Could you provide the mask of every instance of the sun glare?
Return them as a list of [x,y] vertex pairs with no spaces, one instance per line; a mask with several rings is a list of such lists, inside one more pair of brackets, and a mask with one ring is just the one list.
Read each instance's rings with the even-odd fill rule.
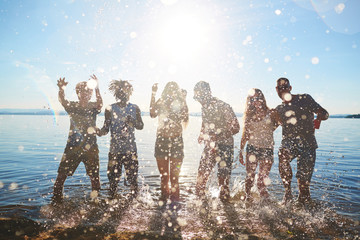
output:
[[198,17],[193,16],[189,15],[181,15],[168,20],[160,29],[160,33],[158,35],[159,39],[159,43],[164,53],[169,54],[173,57],[178,58],[184,58],[200,54],[201,52],[206,46],[209,41],[207,30],[207,25],[203,24]]

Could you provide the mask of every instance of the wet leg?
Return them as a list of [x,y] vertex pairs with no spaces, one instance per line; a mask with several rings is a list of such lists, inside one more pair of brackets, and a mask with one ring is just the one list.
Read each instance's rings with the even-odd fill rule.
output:
[[283,201],[284,204],[288,203],[292,198],[291,184],[292,176],[293,176],[291,166],[290,164],[291,158],[287,150],[281,149],[279,151],[279,171],[285,190]]
[[271,168],[273,163],[273,159],[270,159],[268,158],[261,161],[260,160],[259,169],[259,175],[257,185],[259,192],[261,197],[266,198],[270,197],[265,186],[269,185],[265,182],[267,178],[268,179]]
[[250,157],[252,154],[248,152],[246,156],[246,172],[247,174],[245,180],[245,186],[246,200],[250,202],[252,201],[251,192],[251,188],[253,187],[255,176],[255,172],[258,164],[258,160],[256,159],[251,159],[253,161],[250,161]]
[[176,159],[170,158],[170,173],[171,191],[171,200],[174,201],[179,201],[180,196],[179,177],[182,163],[182,159]]
[[169,184],[168,186],[169,178],[169,159],[165,158],[157,158],[157,165],[160,173],[161,183],[161,199],[165,200],[166,199],[169,197]]
[[196,187],[196,195],[200,197],[204,196],[205,194],[205,190],[207,182],[216,163],[215,158],[216,155],[210,150],[210,148],[205,147],[201,157],[199,166],[198,171]]
[[67,177],[67,175],[63,173],[59,172],[54,185],[53,194],[52,202],[55,203],[61,202],[63,199],[63,188],[65,181]]
[[117,190],[118,184],[120,180],[122,168],[121,159],[118,159],[119,156],[118,155],[109,153],[109,158],[107,174],[109,180],[110,188],[109,192],[111,197],[112,197],[116,194]]

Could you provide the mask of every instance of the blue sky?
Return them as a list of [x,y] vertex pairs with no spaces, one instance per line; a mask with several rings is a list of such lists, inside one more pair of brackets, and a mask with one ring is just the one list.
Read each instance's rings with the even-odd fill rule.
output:
[[248,1],[212,0],[192,1],[182,0],[100,1],[78,0],[50,1],[35,0],[29,1],[8,0],[0,2],[0,24],[1,30],[0,63],[0,108],[44,108],[63,109],[58,102],[56,80],[64,76],[69,83],[65,94],[71,101],[76,99],[74,88],[77,82],[87,80],[91,74],[96,74],[100,81],[100,89],[106,105],[116,101],[107,89],[111,79],[123,79],[132,80],[134,91],[131,102],[138,104],[142,111],[148,111],[152,84],[158,82],[160,92],[168,81],[177,81],[188,93],[187,101],[191,111],[200,111],[200,105],[192,99],[193,87],[197,81],[204,80],[210,83],[214,95],[231,104],[236,112],[242,112],[248,90],[253,87],[263,90],[269,106],[274,108],[281,102],[275,91],[276,79],[284,76],[290,79],[294,93],[309,93],[331,114],[360,113],[360,15],[360,0],[312,0],[273,1],[258,0]]

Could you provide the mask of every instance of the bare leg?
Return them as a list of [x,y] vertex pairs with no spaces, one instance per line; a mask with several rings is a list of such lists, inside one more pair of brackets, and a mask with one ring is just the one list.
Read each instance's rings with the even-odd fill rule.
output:
[[67,175],[63,173],[58,173],[58,175],[55,182],[53,192],[53,202],[61,202],[63,198],[63,188],[65,181],[67,177]]
[[167,199],[169,196],[169,184],[168,186],[169,178],[169,159],[167,159],[157,158],[157,165],[160,173],[161,181],[161,198],[163,199]]
[[205,147],[203,152],[201,156],[200,163],[198,170],[197,180],[196,187],[196,192],[197,196],[204,196],[206,184],[216,163],[215,159],[216,155],[212,152],[211,152],[210,148]]
[[299,202],[304,203],[309,202],[311,200],[310,191],[310,183],[307,181],[303,181],[299,179],[298,180],[299,193],[298,200]]
[[178,201],[180,197],[179,178],[182,163],[182,159],[176,159],[170,158],[170,173],[171,191],[171,200]]
[[291,200],[292,198],[291,184],[292,176],[293,176],[291,167],[290,162],[290,157],[287,151],[283,149],[282,148],[279,152],[279,170],[280,176],[282,179],[285,190],[285,192],[283,200],[285,204]]
[[266,185],[264,181],[267,177],[268,179],[269,173],[270,171],[273,163],[273,159],[265,159],[262,161],[260,161],[259,168],[259,175],[257,185],[261,197],[263,197],[267,198],[269,195],[266,189]]
[[258,161],[258,159],[257,158],[254,162],[250,162],[249,158],[251,154],[252,153],[247,153],[246,156],[246,173],[247,173],[245,181],[245,190],[247,202],[252,200],[251,195],[251,189],[253,186],[255,176],[255,172],[257,167]]

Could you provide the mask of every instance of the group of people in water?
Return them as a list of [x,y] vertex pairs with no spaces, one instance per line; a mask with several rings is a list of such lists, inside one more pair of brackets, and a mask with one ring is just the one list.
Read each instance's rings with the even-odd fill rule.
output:
[[[297,157],[297,176],[299,192],[298,201],[304,203],[310,201],[310,184],[315,165],[317,144],[315,137],[315,129],[320,127],[320,122],[328,118],[328,112],[323,108],[308,94],[291,94],[292,88],[287,78],[278,78],[276,86],[276,91],[283,102],[274,109],[270,109],[261,90],[255,88],[250,90],[246,100],[246,106],[244,114],[244,125],[241,139],[239,159],[240,163],[246,166],[245,192],[247,202],[253,202],[251,190],[254,184],[257,166],[259,166],[257,185],[261,198],[268,198],[267,186],[270,171],[274,161],[274,142],[273,133],[278,126],[282,125],[282,140],[279,152],[279,171],[285,190],[283,201],[286,205],[293,198],[291,188],[292,175],[291,161]],[[99,165],[99,152],[95,137],[106,135],[110,130],[111,136],[107,173],[110,186],[110,196],[115,198],[123,166],[126,173],[126,179],[130,186],[132,193],[136,195],[138,191],[138,171],[139,167],[135,137],[135,129],[140,130],[144,127],[139,106],[129,102],[133,89],[129,81],[113,80],[109,87],[117,101],[105,108],[105,119],[102,128],[96,127],[96,117],[101,111],[103,104],[96,76],[92,75],[91,80],[96,82],[96,102],[90,102],[94,89],[86,82],[80,82],[75,86],[79,101],[69,101],[65,99],[64,87],[68,84],[63,77],[58,80],[59,100],[70,118],[70,129],[67,143],[58,170],[58,175],[54,185],[53,202],[58,204],[63,198],[63,188],[66,178],[74,173],[80,162],[84,163],[87,174],[90,178],[93,192],[98,192],[100,188]],[[217,164],[218,170],[217,175],[220,188],[219,198],[225,202],[230,201],[230,191],[229,187],[234,155],[234,135],[240,131],[240,124],[231,106],[212,95],[209,83],[201,81],[195,85],[193,98],[202,105],[202,123],[198,141],[204,148],[201,156],[195,190],[198,197],[206,196],[206,185],[210,176]],[[150,105],[150,118],[158,118],[154,155],[156,159],[161,181],[161,200],[165,201],[169,199],[173,202],[180,201],[179,178],[184,155],[183,131],[189,121],[189,112],[186,100],[187,92],[179,87],[176,82],[167,82],[160,98],[156,100],[157,84],[153,84]]]

